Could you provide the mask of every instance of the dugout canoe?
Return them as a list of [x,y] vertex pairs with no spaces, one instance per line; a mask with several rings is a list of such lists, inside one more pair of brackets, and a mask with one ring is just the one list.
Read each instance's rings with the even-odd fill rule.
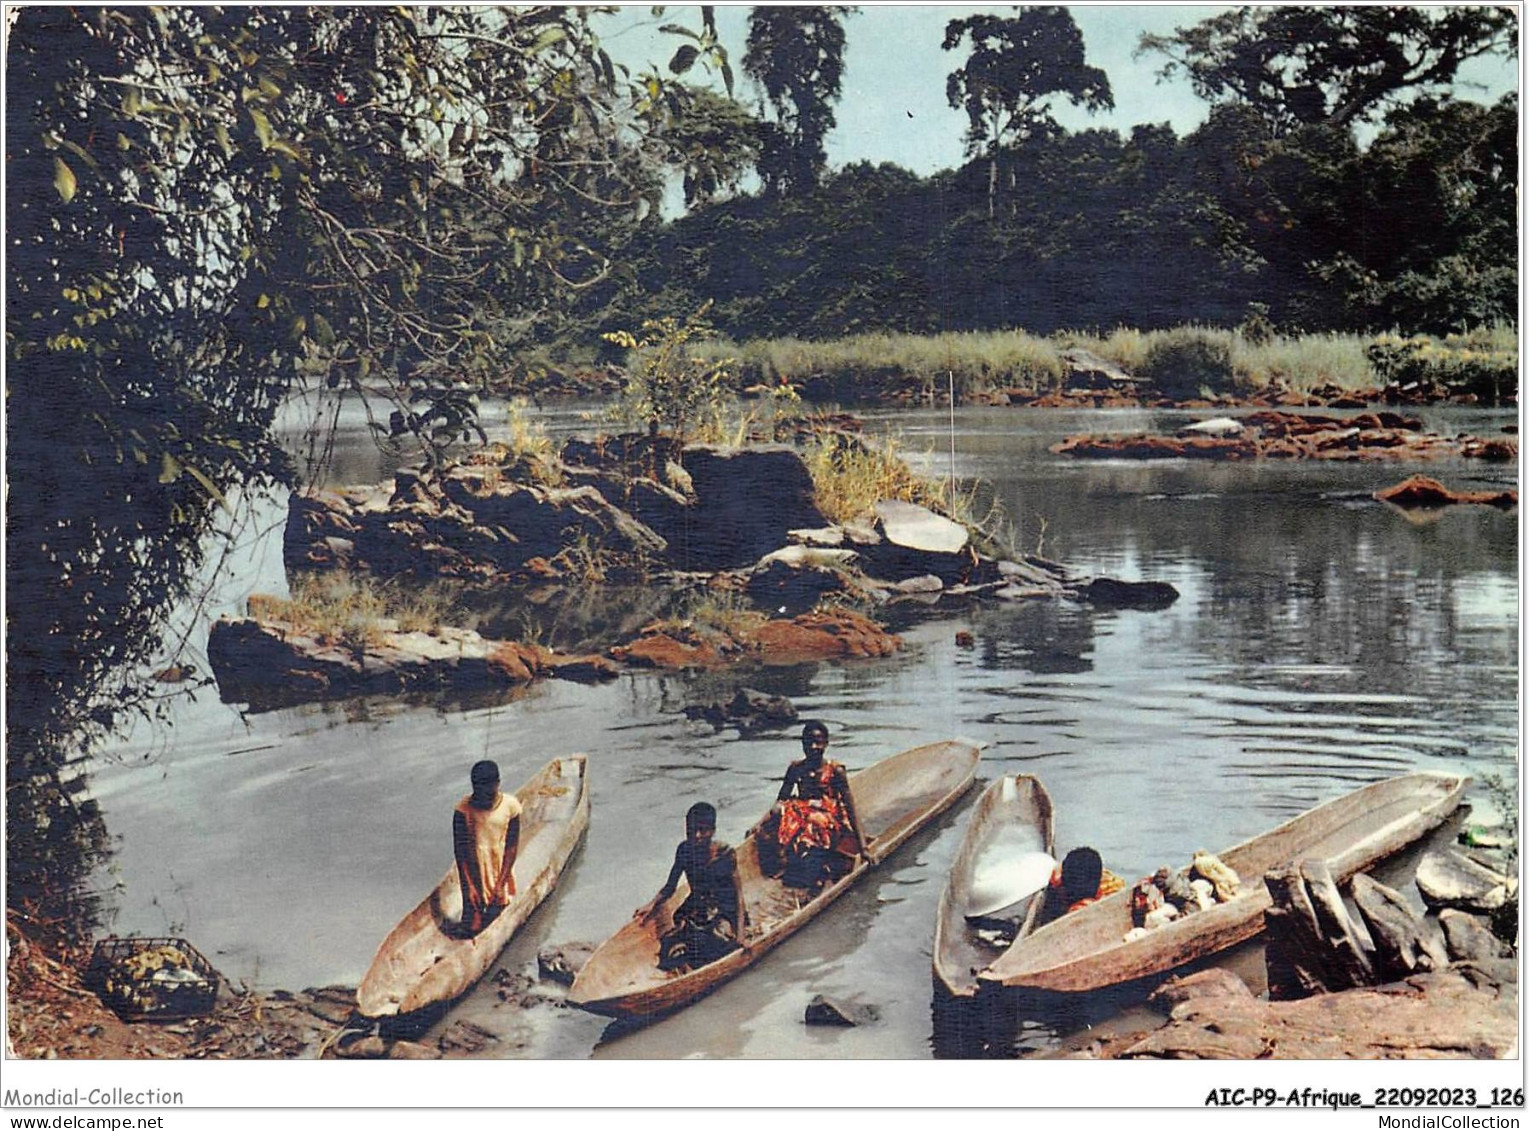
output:
[[[1041,782],[1030,774],[1004,775],[989,785],[976,802],[938,905],[932,959],[934,972],[941,986],[954,997],[973,997],[979,986],[977,974],[1001,955],[1007,947],[990,945],[975,933],[982,923],[992,923],[988,917],[970,918],[975,911],[990,912],[998,909],[978,905],[991,883],[983,883],[983,875],[1036,853],[1054,854],[1054,819],[1051,799]],[[1024,899],[1014,911],[1023,935],[1039,909],[1043,892]]]
[[711,963],[682,973],[658,970],[659,937],[689,890],[683,879],[661,914],[644,921],[632,919],[596,950],[576,977],[567,1000],[585,1009],[614,1018],[635,1019],[654,1017],[687,1005],[753,964],[815,917],[923,826],[956,801],[973,783],[981,748],[967,740],[952,740],[909,749],[849,775],[849,785],[865,836],[868,859],[812,897],[761,873],[754,837],[748,837],[736,848],[746,920],[742,947]]
[[496,919],[475,936],[463,937],[452,932],[462,913],[460,881],[454,864],[434,890],[386,936],[357,991],[358,1012],[371,1019],[405,1016],[458,998],[482,978],[518,929],[553,889],[587,828],[590,812],[585,755],[572,755],[553,760],[514,791],[522,806],[519,847],[514,869],[518,893]]
[[1239,896],[1168,924],[1128,943],[1121,940],[1131,928],[1129,888],[1045,925],[1017,941],[979,977],[984,981],[1036,991],[1079,993],[1163,974],[1189,962],[1204,958],[1260,934],[1271,899],[1262,878],[1269,869],[1301,859],[1324,859],[1339,884],[1417,840],[1444,821],[1461,802],[1469,777],[1426,771],[1378,782],[1316,807],[1269,832],[1219,853],[1220,859],[1238,872],[1242,882]]

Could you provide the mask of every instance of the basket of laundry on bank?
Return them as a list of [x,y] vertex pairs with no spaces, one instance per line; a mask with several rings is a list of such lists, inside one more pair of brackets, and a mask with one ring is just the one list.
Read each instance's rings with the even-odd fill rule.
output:
[[211,1011],[216,1001],[219,976],[207,959],[184,939],[167,937],[107,938],[96,943],[87,972],[87,982],[107,1005],[125,1019],[176,1019],[205,1015]]

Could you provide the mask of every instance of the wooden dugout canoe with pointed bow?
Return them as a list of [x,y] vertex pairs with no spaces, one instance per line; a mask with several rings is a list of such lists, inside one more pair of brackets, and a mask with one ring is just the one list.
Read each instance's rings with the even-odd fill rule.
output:
[[[938,906],[932,959],[934,971],[945,991],[956,997],[972,997],[980,988],[977,974],[1004,952],[978,939],[967,919],[979,869],[995,855],[1017,856],[1031,852],[1054,853],[1053,803],[1044,787],[1033,775],[1021,774],[1002,777],[990,784],[977,801],[955,858]],[[1026,933],[1043,901],[1044,889],[1030,898],[1019,934]]]
[[403,1016],[458,998],[481,979],[519,928],[552,890],[587,828],[590,812],[585,755],[573,755],[553,760],[514,792],[521,804],[519,848],[514,866],[517,894],[492,922],[476,935],[464,938],[452,932],[463,911],[458,873],[454,864],[436,888],[390,932],[379,948],[357,992],[358,1010],[368,1018]]
[[979,977],[984,981],[1039,991],[1078,993],[1158,975],[1216,953],[1260,934],[1271,899],[1262,878],[1269,869],[1301,859],[1324,859],[1339,884],[1412,843],[1443,822],[1460,803],[1469,777],[1424,771],[1375,783],[1303,813],[1275,829],[1220,853],[1219,858],[1240,875],[1240,893],[1231,900],[1172,922],[1128,943],[1121,940],[1132,927],[1129,905],[1130,887],[1043,926],[1019,939]]
[[747,968],[806,924],[916,832],[958,799],[972,785],[981,750],[975,743],[957,739],[909,749],[849,775],[850,787],[863,832],[868,839],[867,860],[811,897],[761,873],[754,837],[747,837],[736,849],[747,923],[740,948],[707,965],[683,972],[666,972],[657,968],[660,935],[666,930],[673,913],[689,893],[684,880],[659,914],[645,921],[632,919],[598,948],[579,973],[569,994],[569,1001],[590,1011],[618,1018],[646,1018],[685,1006]]

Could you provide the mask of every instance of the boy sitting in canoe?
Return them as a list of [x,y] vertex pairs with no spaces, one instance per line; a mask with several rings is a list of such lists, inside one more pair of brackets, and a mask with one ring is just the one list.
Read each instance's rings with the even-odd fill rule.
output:
[[473,792],[456,805],[453,818],[453,846],[464,904],[461,928],[465,934],[476,934],[496,918],[516,892],[512,868],[517,855],[521,806],[514,793],[501,793],[499,768],[495,762],[485,759],[474,764],[469,774]]
[[761,868],[767,875],[782,876],[786,886],[812,888],[846,873],[865,847],[844,766],[824,757],[830,738],[825,724],[816,720],[805,723],[801,736],[804,758],[789,765],[776,804],[756,828]]
[[1045,924],[1117,892],[1123,889],[1124,883],[1117,875],[1103,868],[1101,857],[1096,850],[1086,846],[1076,848],[1069,852],[1053,874],[1046,891],[1045,902],[1038,918],[1038,925]]
[[716,812],[712,805],[699,801],[686,812],[686,839],[677,846],[673,865],[666,882],[653,899],[633,913],[635,918],[651,919],[674,893],[683,874],[691,887],[688,896],[675,911],[670,929],[661,936],[658,965],[661,970],[679,970],[707,964],[736,949],[743,917],[740,882],[733,848],[715,840]]

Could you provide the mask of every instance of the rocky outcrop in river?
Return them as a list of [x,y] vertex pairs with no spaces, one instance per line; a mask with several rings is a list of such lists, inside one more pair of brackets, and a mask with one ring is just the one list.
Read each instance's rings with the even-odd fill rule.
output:
[[1256,460],[1261,459],[1303,459],[1349,461],[1418,460],[1465,457],[1497,462],[1517,459],[1517,445],[1508,439],[1468,437],[1451,438],[1425,431],[1420,421],[1391,412],[1367,412],[1348,417],[1309,415],[1264,410],[1240,418],[1241,430],[1232,435],[1165,435],[1139,434],[1120,436],[1073,435],[1050,448],[1055,453],[1080,458]]

